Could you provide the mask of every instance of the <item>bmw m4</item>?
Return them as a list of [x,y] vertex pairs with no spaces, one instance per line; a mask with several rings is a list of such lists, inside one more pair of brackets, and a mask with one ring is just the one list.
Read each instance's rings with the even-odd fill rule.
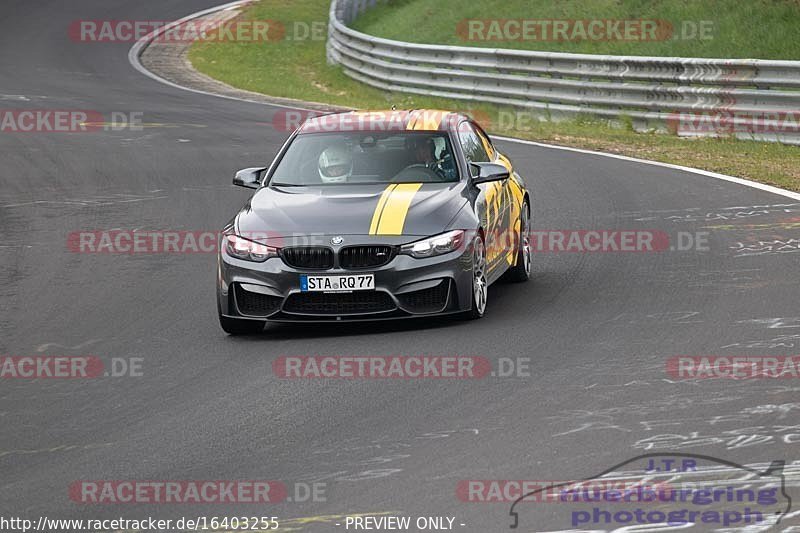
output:
[[319,321],[370,320],[452,314],[478,319],[485,314],[489,285],[504,276],[512,281],[527,281],[531,273],[531,196],[522,178],[516,173],[510,160],[498,151],[481,127],[466,115],[434,110],[335,113],[307,119],[288,139],[270,166],[239,170],[233,184],[257,190],[223,230],[218,259],[218,305],[221,327],[230,334],[258,333],[267,321]]

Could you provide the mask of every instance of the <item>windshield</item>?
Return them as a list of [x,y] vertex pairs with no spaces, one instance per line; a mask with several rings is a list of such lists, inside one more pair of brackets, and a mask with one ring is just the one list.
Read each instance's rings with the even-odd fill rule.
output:
[[297,136],[291,144],[275,169],[270,179],[270,185],[309,185],[348,184],[449,182],[458,181],[459,177],[448,136],[443,132],[404,132],[379,133],[369,132],[302,134]]

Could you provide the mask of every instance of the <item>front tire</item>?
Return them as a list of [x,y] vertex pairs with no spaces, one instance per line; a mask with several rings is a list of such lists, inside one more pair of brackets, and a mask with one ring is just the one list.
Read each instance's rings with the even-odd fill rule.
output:
[[532,251],[530,239],[530,212],[527,200],[523,203],[520,215],[520,229],[519,248],[516,260],[516,264],[508,269],[505,276],[509,281],[516,282],[524,282],[529,280],[531,276],[532,266]]
[[255,320],[250,320],[238,319],[222,316],[220,313],[219,318],[220,324],[223,330],[230,335],[237,335],[254,334],[262,332],[266,322]]
[[471,310],[465,313],[465,318],[472,319],[478,319],[483,317],[485,312],[488,293],[488,285],[486,275],[486,254],[485,245],[482,236],[478,234],[473,243],[473,276],[471,304]]

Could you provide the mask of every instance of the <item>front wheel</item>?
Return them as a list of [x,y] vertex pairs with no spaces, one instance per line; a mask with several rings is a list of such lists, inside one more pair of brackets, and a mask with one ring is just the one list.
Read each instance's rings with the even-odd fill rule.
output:
[[531,276],[532,264],[532,256],[530,226],[530,216],[528,203],[526,200],[522,206],[520,217],[519,249],[517,253],[516,264],[508,269],[505,276],[509,281],[518,282],[524,282],[529,280]]
[[255,320],[250,320],[238,319],[222,316],[220,313],[219,318],[220,324],[223,330],[230,335],[239,335],[260,333],[264,328],[266,322]]
[[472,265],[473,276],[471,305],[471,310],[465,314],[465,317],[471,319],[478,319],[484,316],[487,301],[488,291],[488,285],[486,275],[486,250],[482,236],[478,234],[473,243],[473,267]]

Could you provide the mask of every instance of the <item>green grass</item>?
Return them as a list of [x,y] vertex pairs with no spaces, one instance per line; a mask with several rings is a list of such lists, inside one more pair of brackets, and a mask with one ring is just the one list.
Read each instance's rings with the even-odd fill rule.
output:
[[[326,65],[324,34],[320,39],[271,42],[196,43],[190,51],[189,58],[198,70],[236,87],[270,95],[364,109],[385,109],[395,104],[400,109],[427,107],[458,110],[471,113],[483,123],[491,133],[514,136],[568,146],[586,148],[678,164],[729,174],[800,191],[800,148],[786,145],[729,139],[686,139],[667,134],[637,133],[628,128],[614,128],[602,122],[584,119],[562,122],[527,122],[514,127],[505,126],[497,117],[512,110],[492,105],[468,105],[460,101],[381,91],[350,79],[339,68]],[[241,17],[256,20],[281,20],[288,29],[295,24],[327,24],[328,0],[294,0],[289,4],[279,0],[262,0],[249,8]],[[408,4],[430,4],[432,10],[445,1],[414,0],[401,3],[400,11]],[[426,16],[424,23],[417,21],[415,28],[419,32],[428,32],[427,25],[442,23]],[[459,12],[453,16],[464,18],[472,7],[465,1],[459,1]],[[518,4],[517,0],[498,2],[490,0],[483,5],[495,6],[499,12],[503,4]],[[711,0],[687,0],[686,5],[698,6]],[[570,6],[578,2],[551,2],[560,6]],[[798,47],[798,43],[786,39],[786,46]],[[741,3],[742,9],[758,0]],[[774,4],[785,10],[785,1]],[[414,38],[410,32],[404,39]],[[370,23],[368,18],[358,24]],[[653,2],[659,6],[668,2]],[[733,5],[726,1],[719,4]]]
[[[327,65],[325,47],[326,31],[316,39],[284,40],[269,42],[197,42],[190,50],[189,59],[198,70],[236,87],[275,96],[354,107],[386,108],[396,103],[399,107],[427,107],[448,104],[446,100],[402,94],[392,95],[366,86],[347,77],[340,68]],[[288,34],[293,34],[292,28],[323,24],[327,25],[330,2],[326,0],[264,0],[255,4],[244,13],[242,18],[253,20],[274,20],[282,22]]]
[[[353,27],[371,35],[412,42],[491,47],[598,54],[674,56],[722,58],[800,59],[800,2],[793,0],[484,0],[473,2],[462,0],[390,0],[386,4],[369,11],[354,22]],[[563,41],[528,39],[493,41],[466,39],[467,33],[457,31],[459,23],[467,19],[479,20],[496,19],[609,20],[652,20],[665,21],[671,24],[673,38],[648,41],[579,39]],[[706,39],[690,38],[692,29],[704,20],[711,26]],[[485,30],[473,35],[486,35]]]

